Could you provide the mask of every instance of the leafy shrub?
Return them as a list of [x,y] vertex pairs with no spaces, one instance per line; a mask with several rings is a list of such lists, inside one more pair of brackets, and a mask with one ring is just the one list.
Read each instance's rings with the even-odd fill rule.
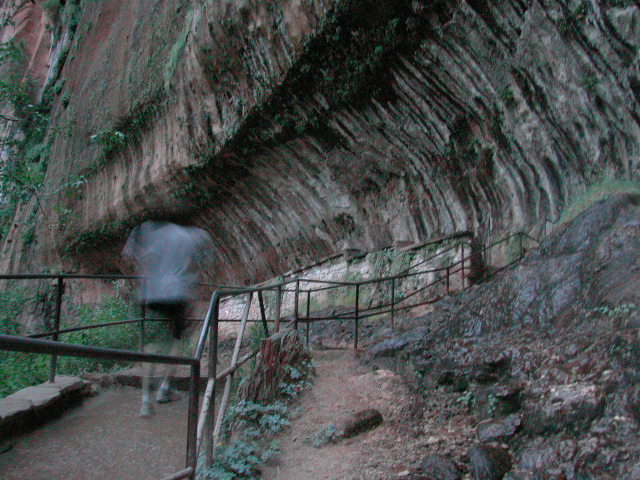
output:
[[[288,407],[285,403],[277,402],[268,405],[264,405],[244,400],[237,403],[231,407],[225,420],[225,436],[234,438],[230,444],[216,449],[213,463],[211,469],[200,469],[197,479],[236,480],[242,480],[255,479],[260,477],[259,467],[271,458],[278,454],[278,442],[269,439],[289,425],[288,414]],[[290,383],[286,383],[286,388],[295,391],[296,396],[303,387],[308,384],[307,376],[312,372],[312,366],[304,363],[300,368],[288,367],[287,373]],[[284,397],[290,401],[293,396]]]
[[110,130],[104,131],[91,135],[90,140],[93,142],[97,142],[103,150],[104,154],[106,155],[114,151],[126,143],[126,135],[122,132],[118,130]]
[[232,480],[242,480],[259,478],[259,467],[271,458],[278,454],[278,442],[265,439],[277,433],[290,424],[287,418],[288,407],[280,402],[269,405],[263,405],[248,401],[240,401],[229,409],[226,425],[226,434],[230,435],[231,431],[236,432],[236,438],[227,446],[216,449],[214,460],[211,469],[201,472],[199,479]]
[[249,325],[247,329],[247,333],[246,337],[248,341],[249,346],[252,351],[259,348],[263,339],[268,337],[264,330],[262,323],[254,322]]
[[[120,349],[131,349],[136,346],[139,338],[135,324],[104,327],[68,333],[60,336],[60,341],[81,345]],[[134,318],[136,314],[134,307],[126,302],[124,298],[118,295],[113,295],[105,298],[101,304],[95,307],[82,304],[77,310],[78,326],[119,321]],[[58,364],[58,373],[62,375],[79,375],[91,371],[108,371],[124,365],[109,359],[91,359],[76,357],[59,357]]]
[[219,450],[216,455],[211,469],[204,472],[199,479],[226,480],[255,479],[260,476],[259,466],[263,464],[278,453],[277,442],[270,442],[267,448],[261,448],[254,442],[248,442],[241,440],[236,440],[229,445]]
[[[0,352],[0,396],[5,396],[20,389],[46,381],[49,375],[50,355],[37,355],[20,352]],[[69,333],[60,335],[59,341],[69,343],[121,349],[130,349],[137,345],[138,333],[134,326],[119,326],[105,327]],[[131,319],[134,315],[133,307],[127,303],[119,294],[105,298],[101,304],[94,307],[83,305],[76,309],[77,326]],[[15,320],[22,311],[29,297],[26,288],[16,288],[0,293],[0,332],[6,334],[18,334],[18,324]],[[91,359],[76,357],[58,356],[57,375],[79,375],[91,371],[108,371],[124,365],[109,359]]]
[[287,381],[281,382],[278,386],[280,392],[285,398],[294,399],[299,396],[306,387],[310,385],[311,382],[307,379],[308,374],[310,371],[311,366],[307,365],[302,365],[300,369],[289,365],[285,365],[283,368],[287,375]]
[[[246,430],[250,427],[254,427],[258,429],[258,433],[272,435],[277,433],[285,427],[289,425],[287,418],[288,407],[281,403],[276,403],[268,405],[263,405],[247,401],[241,401],[229,409],[230,422],[230,427],[237,430]],[[252,432],[249,436],[253,436]]]
[[33,165],[39,160],[46,161],[48,150],[45,139],[46,129],[49,119],[49,110],[47,105],[38,103],[33,100],[35,90],[32,79],[23,74],[28,60],[22,43],[13,40],[0,44],[0,102],[9,104],[13,107],[12,122],[21,128],[22,134],[19,139],[11,128],[0,136],[0,145],[11,160],[3,163],[0,173],[0,194],[10,202],[30,197],[44,179],[43,166]]
[[623,304],[619,304],[614,307],[604,306],[598,307],[593,310],[603,315],[607,316],[611,318],[620,316],[627,317],[637,309],[636,305],[632,303],[627,303]]

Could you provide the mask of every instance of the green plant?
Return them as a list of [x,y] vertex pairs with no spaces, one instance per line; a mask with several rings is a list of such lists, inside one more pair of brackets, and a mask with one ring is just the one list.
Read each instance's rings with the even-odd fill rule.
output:
[[0,194],[10,204],[15,204],[19,201],[25,200],[35,193],[43,180],[49,153],[51,139],[45,138],[49,119],[49,108],[47,104],[38,104],[32,99],[36,94],[31,78],[24,75],[26,60],[23,45],[15,40],[0,44],[0,102],[12,105],[13,114],[5,118],[19,128],[21,135],[15,135],[15,129],[7,129],[0,139],[0,146],[7,157],[0,168]]
[[0,332],[4,334],[17,334],[19,326],[16,319],[22,312],[24,306],[29,297],[26,287],[15,287],[0,292]]
[[265,331],[262,323],[254,322],[249,325],[246,336],[248,341],[249,346],[252,351],[260,347],[262,340],[268,336]]
[[508,241],[507,248],[507,255],[509,263],[513,263],[521,260],[525,252],[525,249],[523,241],[522,235],[517,235]]
[[490,394],[488,398],[488,407],[487,407],[489,415],[494,415],[496,412],[499,402],[499,400],[497,396],[493,394]]
[[560,219],[558,223],[565,223],[573,219],[592,205],[598,201],[617,193],[627,192],[632,193],[640,193],[640,181],[611,177],[601,178],[593,183],[581,194],[572,196],[572,200],[564,209]]
[[[22,388],[43,382],[49,377],[49,355],[36,355],[19,352],[0,352],[0,396],[4,396]],[[138,332],[133,326],[112,326],[69,333],[60,335],[60,341],[69,343],[123,349],[130,349],[136,346],[138,341]],[[133,307],[120,294],[105,297],[99,305],[93,306],[82,305],[76,308],[73,316],[78,321],[72,326],[78,326],[129,319],[134,317]],[[0,293],[0,331],[9,334],[17,334],[18,326],[15,319],[23,310],[29,299],[29,292],[23,288],[16,288]],[[110,359],[91,359],[63,356],[58,356],[57,375],[79,375],[91,371],[107,371],[124,366]]]
[[611,318],[621,316],[627,317],[629,314],[637,309],[636,305],[632,303],[627,303],[623,304],[620,304],[612,308],[608,306],[604,306],[595,308],[594,311]]
[[217,450],[213,462],[212,468],[207,470],[201,468],[198,476],[199,480],[207,479],[216,480],[235,480],[254,479],[259,477],[259,467],[271,458],[279,453],[277,442],[271,442],[262,449],[257,443],[240,440],[234,440],[230,445]]
[[57,23],[64,3],[59,0],[47,0],[41,5],[49,14],[54,23]]
[[109,131],[104,131],[91,135],[90,140],[99,144],[101,147],[105,155],[107,155],[121,146],[125,144],[126,139],[126,135],[122,132],[118,130],[107,130]]
[[582,24],[585,20],[589,12],[589,5],[586,1],[582,1],[574,10],[567,13],[557,23],[559,31],[565,35],[578,35]]
[[188,37],[191,31],[191,27],[193,12],[189,12],[189,14],[185,17],[185,21],[183,29],[170,49],[168,59],[165,66],[164,73],[164,88],[166,93],[169,94],[171,89],[171,83],[179,62],[184,52]]
[[474,394],[470,391],[467,391],[466,393],[456,399],[456,403],[460,404],[468,408],[472,408],[475,407],[476,403],[476,398]]
[[338,439],[342,437],[343,432],[339,430],[335,424],[331,423],[322,428],[316,433],[305,438],[304,442],[318,448],[330,443],[335,443]]
[[600,81],[597,75],[593,74],[587,74],[580,77],[578,83],[582,86],[587,89],[593,89],[599,82]]
[[276,433],[289,424],[287,417],[288,407],[282,403],[278,402],[268,405],[263,405],[244,400],[239,402],[229,409],[229,428],[240,430],[244,430],[251,426],[258,427],[260,433],[266,433],[272,435]]
[[[45,380],[47,376],[47,356],[41,355],[33,355],[1,351],[0,356],[0,398],[22,388]],[[18,335],[19,324],[16,320],[21,313],[29,297],[28,289],[21,287],[14,287],[0,293],[0,333],[12,335]]]
[[305,389],[312,384],[310,378],[314,368],[310,362],[302,362],[299,367],[294,367],[290,365],[283,365],[284,375],[284,379],[278,386],[280,394],[287,400],[292,400],[298,397],[302,392]]
[[27,222],[26,227],[22,236],[23,249],[26,249],[31,246],[36,237],[35,233],[36,227],[37,209],[34,208],[28,218]]
[[[288,415],[289,409],[286,403],[278,401],[268,405],[242,400],[231,406],[225,419],[224,425],[223,436],[234,440],[227,446],[219,446],[215,451],[213,466],[209,469],[199,468],[197,478],[201,480],[206,479],[218,479],[237,480],[254,479],[259,477],[259,467],[268,460],[278,454],[278,443],[270,438],[289,425]],[[291,387],[299,394],[299,389],[308,384],[308,377],[312,371],[312,365],[308,362],[303,362],[299,367],[285,366],[285,375]],[[292,396],[285,396],[285,401],[291,400]]]
[[289,425],[287,417],[288,407],[280,402],[269,405],[263,405],[247,401],[240,401],[229,409],[225,425],[226,434],[230,435],[233,430],[236,438],[228,445],[216,449],[211,469],[200,468],[198,479],[221,479],[236,480],[253,479],[259,477],[259,467],[265,462],[279,453],[277,441],[267,439]]
[[499,97],[505,104],[508,108],[512,108],[516,106],[516,100],[513,91],[510,86],[507,86],[498,92]]

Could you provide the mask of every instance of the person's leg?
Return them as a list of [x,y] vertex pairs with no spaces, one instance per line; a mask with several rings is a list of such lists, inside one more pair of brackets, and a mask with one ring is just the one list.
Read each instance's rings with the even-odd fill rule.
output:
[[[153,413],[153,409],[151,399],[151,384],[155,377],[154,376],[157,369],[157,364],[153,363],[143,363],[142,390],[142,402],[140,412],[140,417],[150,417]],[[160,324],[160,329],[154,329],[155,333],[150,337],[153,341],[153,353],[168,353],[171,335],[170,328]],[[151,303],[146,306],[158,316],[171,318],[165,304]],[[148,350],[150,345],[146,345]]]
[[[166,365],[165,374],[157,393],[156,400],[159,403],[164,403],[179,399],[181,397],[171,387],[171,380],[177,369],[177,365]],[[178,339],[172,339],[168,354],[171,356],[177,356],[181,349],[181,341]]]
[[[182,304],[172,305],[169,311],[171,321],[172,337],[168,352],[169,356],[178,356],[181,349],[181,338],[185,327],[186,321],[185,315],[186,313],[186,306]],[[175,390],[171,389],[170,382],[177,369],[177,365],[173,364],[168,364],[166,368],[164,377],[157,394],[156,401],[159,403],[164,403],[179,399],[180,395]]]
[[151,404],[150,398],[150,394],[151,380],[154,374],[155,364],[151,363],[145,363],[143,367],[142,388],[142,401],[139,415],[142,417],[149,417],[153,414],[153,410]]

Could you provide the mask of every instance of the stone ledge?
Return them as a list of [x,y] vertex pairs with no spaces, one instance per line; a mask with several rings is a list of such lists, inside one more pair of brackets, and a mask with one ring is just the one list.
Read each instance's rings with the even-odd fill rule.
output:
[[47,382],[36,386],[27,387],[0,400],[0,439],[14,433],[28,429],[60,413],[82,397],[86,391],[87,383],[79,378],[67,376],[57,376],[55,382],[51,383]]
[[[105,387],[113,385],[122,385],[137,388],[141,388],[142,384],[142,378],[145,374],[143,366],[135,366],[129,369],[115,372],[103,373],[89,373],[84,375],[85,379],[100,386]],[[190,368],[180,366],[171,378],[171,387],[180,391],[188,391],[190,382]],[[152,389],[157,388],[162,380],[163,368],[158,368],[155,373],[151,382]],[[201,376],[199,384],[201,391],[205,391],[207,378]],[[207,372],[203,368],[201,372]]]

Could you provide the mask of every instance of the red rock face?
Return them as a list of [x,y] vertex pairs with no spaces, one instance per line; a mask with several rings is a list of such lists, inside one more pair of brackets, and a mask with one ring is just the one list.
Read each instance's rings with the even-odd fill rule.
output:
[[[52,45],[52,23],[43,9],[40,2],[32,2],[7,2],[0,12],[0,18],[11,18],[11,23],[2,30],[1,42],[5,42],[14,39],[18,41],[23,45],[28,60],[25,75],[34,80],[38,93],[42,88],[46,80],[51,61]],[[16,3],[21,4],[16,7]]]
[[38,224],[38,243],[44,262],[58,261],[61,255],[91,268],[117,269],[118,250],[132,225],[153,216],[201,225],[215,236],[218,262],[211,275],[234,283],[264,279],[347,248],[373,249],[399,242],[413,242],[462,230],[472,230],[486,240],[508,231],[527,230],[537,235],[559,218],[565,205],[589,183],[608,173],[629,178],[637,172],[639,154],[636,56],[638,9],[597,4],[584,11],[560,1],[549,4],[514,2],[438,2],[381,1],[339,2],[333,0],[221,1],[160,1],[152,7],[140,0],[85,3],[60,79],[65,81],[52,107],[52,126],[69,133],[53,140],[43,199],[44,213]]

